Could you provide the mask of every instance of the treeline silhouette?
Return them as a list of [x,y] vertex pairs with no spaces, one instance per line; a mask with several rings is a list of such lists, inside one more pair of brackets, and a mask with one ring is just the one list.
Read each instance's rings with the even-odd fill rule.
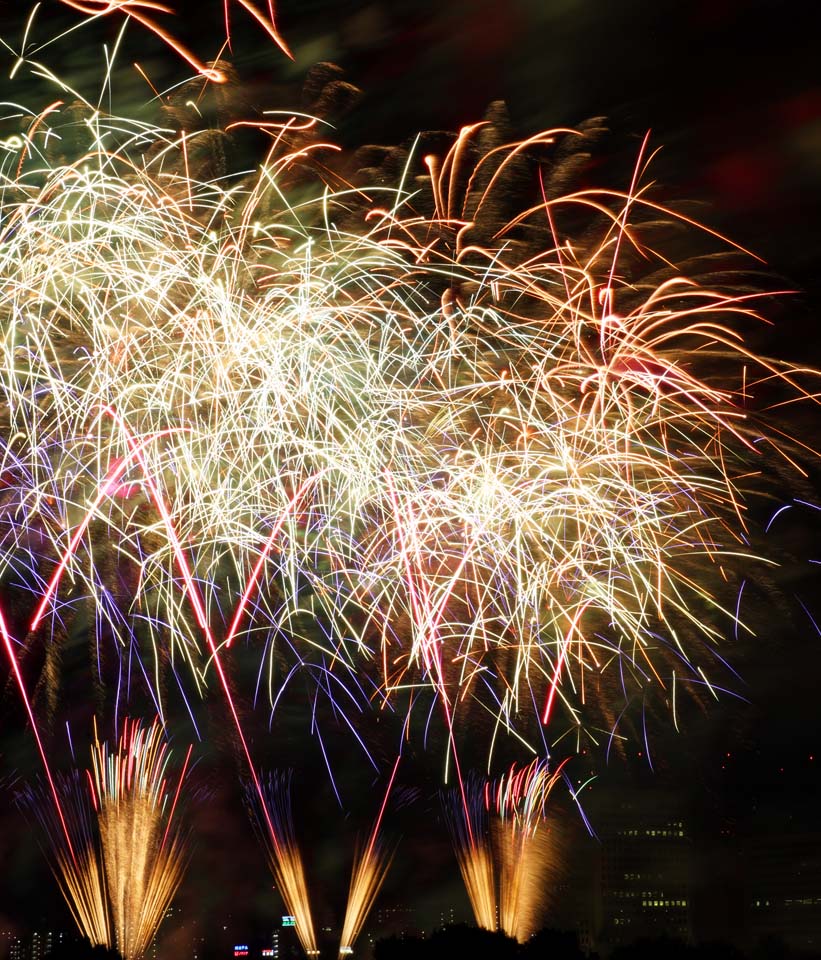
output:
[[[439,928],[427,936],[408,936],[396,935],[377,941],[374,946],[374,960],[448,960],[467,956],[474,960],[600,960],[597,953],[584,953],[576,933],[544,928],[523,944],[498,931],[489,931],[466,924],[457,924]],[[765,937],[749,953],[730,943],[719,941],[691,944],[669,936],[639,938],[633,943],[617,946],[606,953],[608,960],[821,960],[821,951],[794,949],[778,936]]]
[[522,944],[500,931],[490,931],[466,924],[454,924],[437,929],[428,936],[393,936],[377,941],[374,946],[374,960],[418,960],[423,957],[427,960],[452,960],[457,957],[469,957],[473,960],[480,960],[485,957],[495,960],[532,960],[538,957],[548,957],[552,960],[587,960],[575,933],[544,929]]

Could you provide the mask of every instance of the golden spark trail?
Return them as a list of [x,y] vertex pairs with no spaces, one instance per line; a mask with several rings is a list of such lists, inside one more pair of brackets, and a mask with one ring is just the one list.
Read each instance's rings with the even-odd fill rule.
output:
[[477,925],[488,930],[500,929],[521,943],[526,942],[539,927],[550,890],[549,881],[558,864],[555,827],[547,827],[547,804],[550,793],[560,778],[566,760],[551,773],[546,762],[537,759],[517,770],[514,766],[496,782],[482,785],[474,778],[467,778],[462,791],[452,790],[444,797],[444,808],[460,870]]
[[86,783],[76,774],[56,779],[54,786],[58,796],[57,804],[49,791],[35,788],[25,789],[18,799],[26,811],[34,814],[43,831],[48,859],[61,893],[80,932],[93,945],[112,946],[113,942],[110,934],[109,913],[105,877],[100,857],[99,842],[94,823],[94,815]]

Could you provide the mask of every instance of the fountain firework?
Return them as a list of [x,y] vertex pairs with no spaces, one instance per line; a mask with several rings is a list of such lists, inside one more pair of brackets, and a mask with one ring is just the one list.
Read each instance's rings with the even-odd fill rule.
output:
[[481,783],[477,778],[466,778],[464,791],[452,790],[443,795],[444,810],[461,873],[477,925],[488,930],[501,929],[506,935],[524,943],[538,928],[550,889],[550,877],[558,863],[555,825],[548,826],[548,797],[562,775],[563,762],[551,774],[547,761],[536,759],[518,770],[515,765],[497,781]]
[[295,918],[296,934],[307,957],[319,954],[304,866],[293,822],[291,795],[292,771],[271,774],[266,780],[248,784],[246,796],[252,820],[265,846],[271,871],[277,888],[289,914]]
[[176,815],[190,756],[190,749],[174,790],[169,783],[170,750],[158,721],[147,727],[135,720],[126,720],[116,749],[97,739],[91,750],[91,769],[57,780],[58,804],[49,790],[31,787],[20,794],[20,801],[35,814],[44,830],[52,866],[62,893],[81,932],[93,944],[117,949],[124,960],[137,960],[145,954],[184,875],[188,857],[188,839]]
[[401,758],[401,753],[397,758],[389,781],[381,807],[372,827],[366,846],[355,851],[348,897],[343,924],[339,952],[339,957],[346,956],[353,952],[353,947],[375,902],[389,869],[392,857],[381,836],[384,816]]
[[47,856],[61,893],[80,932],[92,945],[113,946],[105,879],[94,812],[86,781],[77,770],[72,775],[56,778],[55,783],[60,806],[56,806],[51,792],[41,786],[27,786],[17,793],[18,802],[26,812],[33,813],[42,830]]
[[171,754],[158,721],[146,728],[136,721],[126,721],[116,750],[112,751],[106,743],[97,742],[92,751],[92,796],[96,812],[115,944],[124,960],[134,960],[143,956],[155,934],[182,879],[187,862],[187,836],[181,829],[175,813],[190,754],[190,748],[175,793],[171,793],[167,769]]
[[513,768],[486,792],[486,800],[493,806],[493,846],[499,866],[499,926],[506,934],[522,943],[526,942],[541,925],[545,903],[550,896],[552,875],[558,866],[557,835],[556,823],[548,824],[547,802],[549,794],[561,776],[562,764],[550,773],[546,761],[535,760],[517,771]]
[[455,790],[448,791],[443,797],[443,808],[465,887],[477,925],[485,930],[497,930],[497,904],[495,875],[487,812],[481,784],[474,778],[465,778],[463,794]]

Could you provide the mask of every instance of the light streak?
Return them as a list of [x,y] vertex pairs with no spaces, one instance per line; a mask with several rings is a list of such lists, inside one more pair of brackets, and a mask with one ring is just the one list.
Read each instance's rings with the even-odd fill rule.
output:
[[[564,760],[551,774],[547,761],[538,759],[517,770],[515,763],[498,781],[481,783],[475,778],[466,778],[465,795],[467,802],[454,790],[443,796],[445,814],[462,876],[477,925],[489,930],[501,929],[509,936],[524,944],[539,927],[549,895],[550,874],[559,865],[555,825],[548,826],[548,799],[557,781],[566,778]],[[571,795],[588,829],[592,830],[577,797],[567,780]]]

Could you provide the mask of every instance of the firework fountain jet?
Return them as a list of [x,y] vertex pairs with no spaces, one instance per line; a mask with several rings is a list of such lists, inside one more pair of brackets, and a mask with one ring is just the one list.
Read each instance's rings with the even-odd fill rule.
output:
[[47,838],[53,869],[63,895],[81,932],[92,943],[117,949],[124,960],[137,960],[145,954],[183,877],[188,857],[188,839],[176,815],[191,752],[190,748],[175,788],[170,787],[168,766],[171,754],[158,721],[146,728],[137,721],[126,721],[116,750],[97,740],[91,751],[91,770],[58,780],[58,806],[49,792],[34,788],[22,793],[21,802],[37,816]]
[[56,805],[51,791],[31,786],[19,792],[18,801],[26,812],[33,813],[45,838],[48,858],[62,895],[80,932],[93,945],[113,946],[114,941],[110,925],[105,876],[100,854],[98,831],[87,784],[76,771],[73,776],[57,777],[54,783],[58,799]]
[[[267,850],[270,868],[286,908],[295,919],[296,932],[305,954],[309,956],[320,954],[312,916],[306,871],[293,820],[292,805],[292,771],[274,773],[261,780],[261,794],[254,782],[246,784],[245,795],[252,821]],[[396,761],[378,814],[371,828],[366,844],[355,852],[338,953],[341,958],[351,953],[383,884],[392,860],[392,854],[382,838],[383,821],[401,756]]]
[[117,750],[113,753],[105,743],[97,742],[92,752],[92,794],[98,820],[103,861],[116,946],[124,960],[134,960],[143,956],[155,934],[182,879],[187,861],[187,840],[174,817],[190,754],[190,747],[176,790],[172,796],[168,783],[167,770],[170,754],[161,726],[157,722],[145,729],[136,721],[126,721]]
[[520,770],[513,768],[485,793],[485,801],[493,805],[493,841],[499,866],[499,926],[509,936],[523,944],[537,931],[543,918],[543,909],[551,889],[550,879],[557,866],[556,830],[547,826],[547,803],[549,794],[561,776],[563,763],[550,773],[546,761],[535,760]]
[[490,843],[487,811],[480,784],[472,778],[465,778],[464,795],[452,790],[443,795],[444,810],[463,881],[477,925],[484,929],[492,931],[497,929],[497,901],[492,849]]
[[381,807],[373,825],[366,845],[355,852],[348,898],[343,922],[339,953],[340,958],[353,953],[353,947],[375,902],[386,876],[393,856],[380,836],[385,812],[401,758],[401,753],[397,758],[389,781]]
[[536,759],[523,768],[513,767],[496,782],[483,784],[475,778],[466,778],[464,794],[454,789],[443,794],[444,811],[462,876],[477,925],[491,931],[499,929],[522,944],[538,929],[550,891],[550,880],[558,861],[555,828],[548,827],[547,798],[562,775],[563,762],[551,774],[547,761]]
[[339,949],[339,956],[344,957],[350,955],[374,904],[387,874],[391,861],[391,855],[374,831],[364,849],[358,849],[355,854]]
[[301,851],[297,839],[293,820],[291,796],[292,771],[285,773],[274,773],[261,783],[261,791],[254,782],[247,786],[246,795],[253,822],[265,845],[271,870],[278,890],[290,915],[294,917],[296,933],[303,950],[307,956],[315,956],[319,953]]

